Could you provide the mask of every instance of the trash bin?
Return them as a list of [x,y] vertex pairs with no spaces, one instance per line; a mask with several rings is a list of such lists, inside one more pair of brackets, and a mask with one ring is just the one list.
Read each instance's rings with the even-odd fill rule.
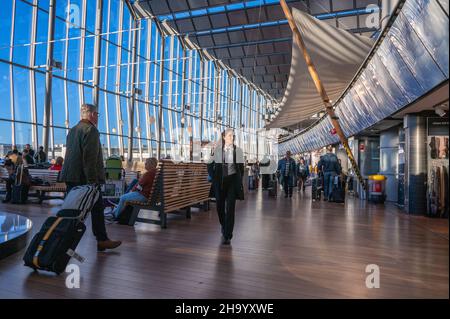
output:
[[386,186],[386,176],[382,175],[370,175],[368,181],[368,200],[373,202],[380,203],[384,203],[386,196],[385,192]]

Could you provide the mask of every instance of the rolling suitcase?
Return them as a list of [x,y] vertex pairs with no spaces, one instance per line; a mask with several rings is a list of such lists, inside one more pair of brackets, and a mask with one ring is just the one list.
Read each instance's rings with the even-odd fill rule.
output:
[[23,204],[27,202],[30,185],[30,178],[29,173],[27,168],[24,168],[24,165],[20,165],[17,169],[14,184],[12,185],[11,196],[11,203],[16,204]]
[[343,183],[339,177],[340,176],[334,176],[335,180],[333,184],[333,187],[331,195],[331,201],[333,202],[340,203],[344,203],[345,201],[345,188],[343,184]]
[[322,185],[320,176],[317,176],[312,178],[311,177],[312,195],[312,199],[313,201],[320,200],[321,198]]
[[87,185],[83,186],[74,187],[68,194],[60,211],[54,216],[47,218],[40,230],[33,238],[23,257],[25,266],[31,267],[35,270],[44,270],[54,272],[58,274],[64,271],[71,257],[74,257],[81,261],[84,259],[76,253],[75,250],[86,229],[84,222],[87,215],[99,198],[100,193],[96,186]]
[[272,177],[269,181],[268,189],[268,193],[269,197],[272,197],[276,198],[277,196],[278,187],[276,178]]

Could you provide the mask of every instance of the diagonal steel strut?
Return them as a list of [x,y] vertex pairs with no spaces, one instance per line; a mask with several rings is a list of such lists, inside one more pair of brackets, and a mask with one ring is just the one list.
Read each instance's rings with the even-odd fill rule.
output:
[[327,113],[336,132],[339,137],[341,142],[345,149],[354,171],[363,189],[365,190],[366,186],[352,152],[348,144],[348,141],[344,133],[336,116],[330,100],[311,58],[307,50],[299,30],[293,19],[292,13],[287,5],[285,0],[280,0],[280,4],[288,21],[290,27],[293,33],[296,42],[303,54],[309,72],[318,92],[322,99]]

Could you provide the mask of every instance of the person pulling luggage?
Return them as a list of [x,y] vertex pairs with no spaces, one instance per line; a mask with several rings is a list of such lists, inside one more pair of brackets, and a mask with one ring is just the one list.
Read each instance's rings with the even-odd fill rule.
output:
[[329,201],[331,197],[333,188],[333,184],[334,176],[341,174],[342,169],[340,165],[337,157],[332,151],[332,147],[330,144],[327,148],[327,153],[322,156],[318,164],[318,169],[323,172],[324,180],[324,200]]
[[[102,150],[100,140],[100,134],[97,128],[99,114],[96,106],[91,104],[83,104],[81,108],[81,119],[79,123],[68,131],[66,145],[66,154],[61,174],[61,181],[66,183],[67,187],[68,194],[74,187],[89,184],[99,185],[105,183],[105,177]],[[109,239],[107,234],[105,225],[103,200],[101,194],[91,210],[92,229],[97,241],[97,250],[102,251],[109,249],[113,249],[121,245],[121,241],[114,241]]]

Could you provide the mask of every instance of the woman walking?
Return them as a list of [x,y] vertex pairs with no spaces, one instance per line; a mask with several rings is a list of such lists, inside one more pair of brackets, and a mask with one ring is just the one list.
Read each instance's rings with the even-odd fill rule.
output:
[[303,157],[301,157],[299,163],[297,167],[298,187],[298,191],[303,190],[304,193],[306,184],[305,186],[306,181],[309,176],[309,170],[308,166],[305,161]]
[[229,245],[233,235],[235,208],[235,203],[237,199],[244,200],[244,195],[242,179],[244,174],[244,162],[242,149],[236,146],[234,134],[232,129],[227,129],[222,134],[221,142],[216,148],[214,152],[214,161],[210,165],[209,171],[212,176],[212,187],[216,200],[217,210],[222,232],[222,244]]

